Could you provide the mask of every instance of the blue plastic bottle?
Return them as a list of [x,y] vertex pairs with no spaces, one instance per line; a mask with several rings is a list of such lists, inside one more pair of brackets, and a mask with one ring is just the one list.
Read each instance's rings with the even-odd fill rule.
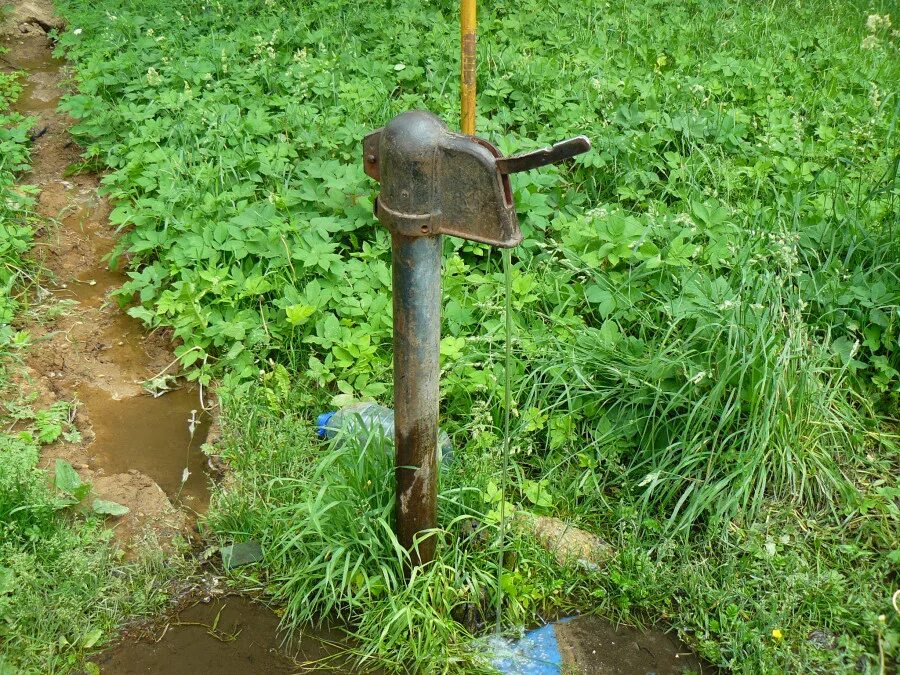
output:
[[[336,411],[322,413],[317,418],[317,435],[322,439],[328,439],[334,437],[340,430],[358,437],[363,443],[372,429],[381,428],[385,436],[393,442],[394,436],[394,414],[393,410],[375,403],[360,403],[347,406]],[[439,431],[438,443],[441,465],[452,463],[453,453],[449,436],[444,431]]]

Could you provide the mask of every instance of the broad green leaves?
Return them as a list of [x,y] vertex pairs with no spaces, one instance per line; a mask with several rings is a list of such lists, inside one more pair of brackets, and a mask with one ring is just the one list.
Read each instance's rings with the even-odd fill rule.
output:
[[55,465],[55,476],[54,481],[55,487],[66,495],[72,500],[68,503],[76,503],[80,501],[91,491],[91,484],[83,482],[70,463],[62,459],[57,459]]
[[316,309],[314,306],[303,304],[294,304],[284,307],[287,321],[291,326],[296,326],[304,323],[315,313]]
[[[57,490],[63,494],[62,498],[57,501],[57,508],[63,508],[79,504],[92,490],[91,483],[83,481],[70,463],[58,457],[55,464],[54,485]],[[129,512],[128,508],[115,502],[97,498],[92,501],[91,510],[97,515],[123,516]]]
[[[131,314],[153,327],[170,325],[183,346],[182,367],[205,382],[225,365],[243,379],[255,377],[259,359],[301,348],[303,361],[313,358],[315,378],[334,393],[339,380],[360,391],[374,378],[386,383],[390,326],[388,238],[371,216],[373,190],[358,161],[360,138],[402,109],[424,106],[453,121],[455,68],[442,45],[453,42],[453,14],[444,7],[405,3],[388,10],[340,6],[341,22],[331,25],[334,2],[313,2],[301,12],[261,12],[251,0],[235,0],[213,13],[187,8],[173,21],[170,6],[151,5],[117,10],[114,23],[89,8],[68,8],[77,23],[103,25],[98,30],[60,39],[78,65],[82,91],[64,103],[89,154],[113,168],[103,183],[117,203],[111,219],[123,228],[121,252],[128,252],[132,278],[119,295]],[[567,324],[613,318],[629,323],[679,293],[681,282],[695,274],[715,278],[744,266],[750,231],[785,232],[787,222],[841,218],[856,197],[850,186],[886,172],[890,158],[882,142],[890,121],[875,112],[861,82],[890,82],[896,66],[861,60],[855,38],[826,25],[830,47],[802,45],[794,33],[765,34],[788,58],[759,54],[757,31],[734,28],[759,25],[757,8],[741,7],[711,29],[730,36],[711,41],[690,10],[679,6],[664,24],[641,21],[642,4],[597,17],[583,3],[562,8],[571,26],[594,26],[564,46],[546,38],[548,6],[531,0],[521,7],[490,7],[482,25],[493,53],[479,79],[486,110],[480,129],[508,153],[541,146],[568,134],[587,133],[596,149],[568,165],[516,176],[512,182],[526,240],[518,253],[529,267],[515,300],[530,330],[540,330],[543,315]],[[491,274],[485,248],[464,243],[453,249],[470,274],[446,294],[445,325],[455,339],[494,329],[477,278]],[[872,360],[887,359],[885,388],[898,361],[889,329],[859,322],[852,339],[863,338]],[[390,41],[363,39],[392,29],[399,15],[432,31],[429,41],[409,29]],[[872,190],[866,218],[877,224],[890,217],[889,191]],[[777,19],[797,26],[820,20],[813,9],[784,7]],[[377,368],[348,347],[364,335],[375,349]],[[556,262],[591,271],[587,279],[573,282]],[[753,255],[782,257],[769,240],[760,239]],[[629,38],[612,50],[604,45],[627,24]],[[891,320],[892,286],[877,307]],[[826,81],[798,66],[800,51]],[[847,131],[851,118],[872,129],[865,134]],[[819,95],[824,87],[842,93],[829,103]],[[563,245],[556,258],[545,255],[547,243]],[[545,55],[524,47],[532,42],[549,45]],[[114,64],[106,57],[108,45],[116,45]],[[835,195],[812,198],[825,185]],[[814,279],[816,289],[836,280]],[[520,16],[536,17],[526,28]],[[571,295],[555,289],[575,285]],[[858,19],[848,8],[843,20]]]

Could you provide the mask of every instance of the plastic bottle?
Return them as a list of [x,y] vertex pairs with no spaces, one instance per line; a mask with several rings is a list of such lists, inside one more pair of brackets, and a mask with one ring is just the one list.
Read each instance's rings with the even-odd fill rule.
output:
[[[394,414],[393,410],[375,403],[360,403],[347,406],[336,411],[322,413],[317,418],[317,435],[322,439],[332,438],[340,431],[348,432],[358,437],[360,441],[365,441],[371,429],[379,427],[383,430],[384,435],[393,442],[394,436]],[[451,463],[453,459],[452,445],[449,436],[443,431],[439,431],[438,442],[441,466]]]

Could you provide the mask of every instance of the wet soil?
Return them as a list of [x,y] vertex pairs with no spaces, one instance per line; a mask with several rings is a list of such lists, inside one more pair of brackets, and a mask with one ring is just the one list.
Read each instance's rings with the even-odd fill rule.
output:
[[[71,168],[80,162],[80,150],[67,132],[73,121],[56,110],[64,90],[66,63],[51,56],[52,44],[41,27],[54,16],[50,13],[37,22],[18,24],[20,29],[0,42],[9,49],[0,67],[25,71],[24,91],[13,109],[34,119],[31,171],[20,182],[40,188],[37,211],[46,221],[38,233],[33,255],[45,270],[26,329],[33,339],[20,385],[45,405],[61,399],[80,402],[75,422],[84,439],[80,444],[56,444],[45,451],[43,461],[50,468],[58,457],[69,461],[84,479],[94,485],[94,496],[124,504],[131,512],[113,523],[117,539],[127,547],[150,528],[163,545],[176,535],[189,533],[194,514],[206,510],[209,489],[204,471],[206,459],[201,450],[210,421],[197,390],[183,389],[154,398],[145,392],[142,383],[173,366],[170,335],[162,331],[147,334],[140,323],[126,314],[109,294],[128,280],[123,272],[110,268],[109,254],[117,236],[108,221],[109,203],[98,194],[99,176],[93,173],[73,173]],[[30,3],[19,3],[17,13],[36,14]]]
[[683,673],[711,673],[719,671],[704,664],[672,635],[656,630],[640,630],[626,626],[616,626],[596,617],[584,616],[567,622],[555,624],[554,629],[567,675],[629,675],[636,674],[675,675]]
[[278,633],[279,618],[272,610],[247,598],[238,596],[220,599],[206,604],[198,603],[181,612],[152,634],[130,639],[94,660],[105,675],[135,675],[147,673],[166,673],[170,675],[198,675],[320,673],[365,672],[353,668],[340,654],[344,637],[340,631],[327,629],[301,635],[294,646],[282,650],[283,636]]
[[623,625],[615,625],[598,617],[579,616],[567,618],[527,631],[521,639],[513,640],[497,635],[481,638],[476,643],[482,653],[486,653],[493,668],[506,675],[648,675],[711,674],[720,672],[717,668],[702,661],[679,641],[675,635],[653,628],[639,629]]

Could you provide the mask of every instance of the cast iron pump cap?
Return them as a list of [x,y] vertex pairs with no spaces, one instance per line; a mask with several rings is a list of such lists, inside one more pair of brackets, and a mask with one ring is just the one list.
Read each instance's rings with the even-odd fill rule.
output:
[[445,234],[502,247],[515,247],[522,239],[515,210],[508,174],[560,161],[586,151],[591,147],[588,138],[581,136],[526,155],[504,158],[493,145],[482,139],[452,132],[441,119],[427,111],[410,111],[398,115],[384,127],[367,135],[364,140],[365,173],[381,183],[381,192],[376,201],[375,214],[381,222],[393,231],[406,236],[425,236]]

